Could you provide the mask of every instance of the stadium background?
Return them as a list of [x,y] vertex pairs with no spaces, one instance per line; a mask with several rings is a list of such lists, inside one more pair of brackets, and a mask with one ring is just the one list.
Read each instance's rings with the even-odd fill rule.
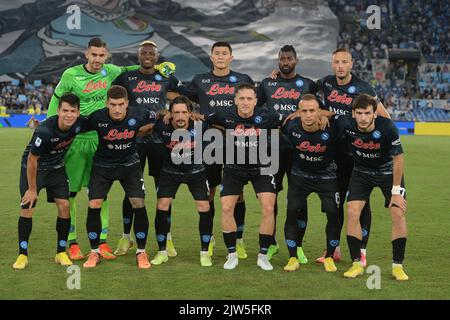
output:
[[[192,258],[176,257],[170,264],[152,270],[145,276],[134,270],[131,256],[125,263],[104,263],[96,275],[88,274],[79,294],[64,287],[67,275],[56,266],[48,266],[53,248],[54,208],[41,200],[37,210],[32,239],[32,267],[23,274],[13,272],[10,267],[16,252],[16,222],[18,211],[18,184],[20,155],[31,134],[27,129],[0,129],[0,191],[2,204],[0,234],[7,236],[1,247],[0,298],[145,298],[246,299],[394,298],[449,298],[448,290],[443,289],[441,281],[449,276],[449,271],[441,266],[441,258],[448,257],[448,253],[435,247],[448,235],[449,223],[445,214],[450,200],[442,185],[449,179],[450,134],[449,73],[449,3],[444,1],[357,1],[351,0],[307,1],[231,0],[206,3],[199,0],[142,1],[124,0],[111,1],[93,0],[86,1],[21,0],[0,3],[0,127],[23,127],[32,114],[44,119],[48,102],[59,77],[66,68],[84,62],[83,50],[88,39],[94,34],[107,42],[113,55],[111,62],[120,65],[136,64],[137,43],[149,38],[158,44],[164,58],[177,64],[177,77],[186,82],[195,74],[209,70],[209,49],[214,41],[225,40],[232,44],[235,58],[231,69],[247,73],[259,82],[276,67],[277,52],[283,44],[293,44],[301,59],[296,72],[315,80],[330,73],[331,51],[343,45],[351,50],[354,58],[354,72],[374,86],[380,98],[400,129],[406,153],[406,173],[409,195],[409,236],[406,265],[412,277],[409,284],[392,284],[385,273],[381,290],[375,293],[366,288],[364,279],[350,284],[339,277],[330,278],[311,262],[303,270],[293,275],[282,274],[281,269],[288,257],[284,247],[275,260],[276,272],[272,279],[255,269],[253,255],[238,268],[236,279],[224,274],[221,268],[225,254],[220,235],[214,271],[199,271],[194,206],[186,207],[182,203],[192,201],[184,188],[175,203],[174,228],[175,245]],[[369,265],[374,260],[388,270],[390,249],[387,245],[390,222],[382,206],[380,193],[376,193],[374,203],[374,230],[368,250]],[[311,261],[322,250],[324,219],[318,213],[318,199],[313,197],[310,224],[306,237],[306,252]],[[245,236],[255,253],[258,216],[257,204],[248,189],[249,206]],[[120,213],[121,192],[116,185],[113,189],[111,245],[115,245],[121,232]],[[69,30],[65,24],[70,15],[65,11],[70,4],[77,4],[81,9],[81,29]],[[366,23],[369,14],[365,12],[369,5],[379,5],[381,14],[381,30],[368,30]],[[117,286],[99,291],[95,284],[104,284],[102,270],[118,282]],[[147,201],[151,222],[154,214],[153,182],[147,179],[148,194]],[[202,289],[194,290],[196,282],[183,281],[183,274],[190,276],[198,274],[205,284],[196,284]],[[427,278],[424,263],[432,263],[437,271],[437,277]],[[135,292],[130,287],[142,284],[143,279],[157,290],[141,288]],[[285,213],[278,219],[278,234],[281,239]],[[118,278],[118,274],[126,277],[128,267],[132,276],[129,284]],[[154,239],[149,238],[150,255],[154,254],[156,247]],[[326,290],[330,282],[337,287],[335,292]],[[79,201],[79,212],[85,212],[85,203]],[[311,289],[309,294],[299,291],[300,286]],[[215,231],[220,230],[219,218],[215,218]],[[343,272],[348,259],[337,267]],[[36,280],[41,286],[31,285]],[[271,284],[280,289],[274,291]]]

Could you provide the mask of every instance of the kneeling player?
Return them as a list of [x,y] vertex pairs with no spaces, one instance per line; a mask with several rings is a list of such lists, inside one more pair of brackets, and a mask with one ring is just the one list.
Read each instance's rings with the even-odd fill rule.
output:
[[333,258],[334,251],[339,244],[339,236],[340,226],[338,215],[339,196],[336,171],[336,165],[333,160],[334,154],[333,146],[338,135],[337,129],[333,123],[322,131],[320,127],[320,110],[319,103],[313,94],[305,94],[299,103],[300,121],[296,119],[290,120],[281,130],[295,147],[291,176],[289,180],[288,193],[287,216],[285,226],[285,237],[290,257],[288,264],[284,267],[285,271],[292,272],[300,268],[297,253],[298,241],[301,242],[304,234],[303,230],[306,226],[306,216],[299,218],[298,211],[305,206],[308,196],[314,192],[318,194],[322,203],[322,210],[327,214],[326,237],[326,250],[324,265],[326,272],[333,272],[337,271]]
[[403,152],[397,128],[393,122],[387,118],[377,117],[377,104],[375,99],[365,94],[361,94],[354,102],[352,113],[353,119],[342,119],[340,125],[346,134],[355,163],[349,186],[347,199],[348,203],[347,234],[347,239],[353,264],[351,268],[343,275],[348,278],[354,278],[364,273],[364,269],[361,264],[361,255],[360,250],[362,238],[361,226],[359,220],[364,205],[369,201],[371,193],[374,187],[379,187],[382,191],[385,198],[385,206],[389,209],[392,220],[392,230],[391,235],[393,254],[392,276],[397,280],[409,280],[403,269],[402,264],[405,252],[407,232],[405,213],[406,207],[405,193],[403,177]]
[[171,122],[166,125],[159,119],[152,130],[159,133],[164,141],[165,150],[163,163],[157,191],[157,209],[155,219],[155,228],[159,251],[150,263],[157,265],[168,262],[167,243],[167,234],[169,230],[168,217],[170,205],[181,183],[187,184],[191,193],[195,200],[199,216],[199,230],[201,243],[200,260],[201,266],[213,266],[208,250],[212,234],[213,220],[210,210],[209,199],[209,189],[206,172],[202,160],[202,147],[197,135],[200,130],[204,132],[205,125],[201,122],[196,123],[190,119],[193,107],[189,99],[183,96],[179,96],[172,101],[169,107]]
[[135,216],[134,231],[137,244],[136,259],[139,268],[147,269],[151,267],[145,249],[149,223],[144,201],[145,194],[144,181],[136,148],[136,137],[139,132],[147,131],[156,118],[154,112],[140,109],[128,109],[128,101],[126,89],[120,86],[112,86],[107,92],[107,107],[96,111],[88,117],[88,127],[96,131],[99,139],[99,144],[93,160],[93,166],[89,186],[89,205],[86,225],[91,247],[91,253],[83,266],[87,268],[95,267],[100,261],[99,240],[102,229],[100,214],[102,204],[108,193],[114,181],[119,180],[131,204]]
[[64,165],[64,157],[75,137],[82,130],[82,122],[78,118],[80,114],[79,107],[80,102],[78,96],[71,94],[63,94],[60,99],[57,110],[57,115],[48,118],[39,125],[23,154],[22,161],[22,167],[20,176],[21,212],[18,225],[19,243],[19,255],[13,266],[14,269],[24,269],[28,263],[28,252],[29,238],[31,233],[33,209],[37,203],[38,194],[41,189],[46,188],[48,202],[55,202],[58,210],[58,215],[56,224],[57,236],[57,253],[54,261],[66,267],[73,264],[65,252],[70,226],[69,200],[69,187]]

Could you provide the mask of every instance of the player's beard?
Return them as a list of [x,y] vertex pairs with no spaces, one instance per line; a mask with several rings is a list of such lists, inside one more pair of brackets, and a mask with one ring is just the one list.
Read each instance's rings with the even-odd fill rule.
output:
[[282,74],[287,76],[288,75],[292,73],[295,69],[295,67],[289,68],[291,67],[279,67],[279,69]]
[[367,131],[373,124],[375,120],[375,116],[368,124],[369,125],[367,125],[363,128],[358,125],[359,128],[357,129],[364,129],[360,131]]

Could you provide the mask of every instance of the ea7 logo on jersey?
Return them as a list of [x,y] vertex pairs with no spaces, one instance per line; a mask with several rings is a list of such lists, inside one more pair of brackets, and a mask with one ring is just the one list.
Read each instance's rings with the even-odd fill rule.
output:
[[104,127],[104,128],[108,127],[108,123],[98,123],[98,127]]
[[211,81],[211,79],[202,79],[202,81],[200,82],[205,83],[210,83]]
[[277,82],[268,82],[268,86],[270,87],[271,86],[277,86]]
[[38,147],[41,145],[42,140],[38,137],[37,137],[35,141],[35,146]]

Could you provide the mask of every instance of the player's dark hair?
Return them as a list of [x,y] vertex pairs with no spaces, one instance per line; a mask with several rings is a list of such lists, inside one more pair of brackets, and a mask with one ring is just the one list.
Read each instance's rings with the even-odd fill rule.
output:
[[350,50],[346,48],[342,47],[341,48],[337,48],[333,53],[334,56],[337,53],[341,52],[348,53],[352,59],[352,54]]
[[78,96],[72,93],[68,92],[62,95],[59,100],[58,109],[61,108],[63,102],[65,102],[69,104],[73,107],[77,108],[79,111],[80,107],[80,100]]
[[354,101],[352,106],[352,110],[361,109],[365,109],[369,106],[371,106],[373,107],[373,111],[376,112],[377,108],[377,102],[375,98],[370,95],[366,94],[360,94]]
[[237,86],[235,90],[235,92],[236,96],[238,92],[245,89],[253,90],[256,96],[257,92],[255,86],[251,84],[243,83],[245,84],[241,84]]
[[229,50],[231,55],[232,51],[232,49],[230,44],[227,42],[222,41],[214,43],[211,49],[211,53],[213,52],[214,48],[219,47],[227,47]]
[[114,85],[108,90],[107,95],[107,99],[119,99],[124,98],[127,100],[128,100],[128,96],[127,91],[123,86],[118,85]]
[[174,104],[184,104],[186,105],[189,112],[192,112],[193,108],[193,105],[190,99],[185,96],[181,95],[179,96],[178,96],[172,100],[169,106],[169,111],[172,112]]
[[93,47],[102,47],[106,48],[107,47],[106,43],[100,38],[96,37],[95,38],[91,38],[88,44],[88,48]]
[[320,104],[316,96],[312,94],[305,94],[301,96],[301,101],[300,99],[299,106],[302,101],[316,101],[319,106],[320,106]]
[[297,58],[297,54],[295,48],[291,45],[284,45],[280,50],[280,52],[278,53],[285,52],[292,52],[295,58]]

